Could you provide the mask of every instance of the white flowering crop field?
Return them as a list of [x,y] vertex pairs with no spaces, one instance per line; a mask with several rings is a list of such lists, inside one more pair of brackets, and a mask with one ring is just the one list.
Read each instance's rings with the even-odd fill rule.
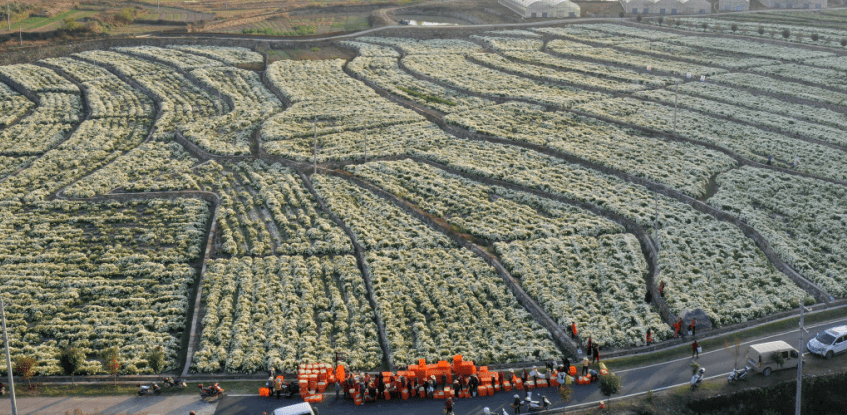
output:
[[[629,23],[590,23],[516,30],[484,30],[436,39],[368,36],[335,42],[356,56],[350,59],[278,60],[269,64],[261,51],[243,47],[160,43],[159,39],[0,67],[0,295],[7,297],[13,356],[37,356],[39,375],[61,375],[57,352],[73,345],[86,352],[85,374],[104,373],[98,352],[117,345],[122,353],[122,373],[153,373],[146,356],[156,345],[165,349],[168,370],[202,373],[257,373],[271,366],[290,372],[303,363],[332,362],[336,351],[347,352],[347,364],[358,369],[386,369],[461,354],[482,364],[551,359],[578,346],[554,328],[575,321],[583,334],[611,350],[642,346],[648,329],[659,342],[673,335],[668,325],[690,310],[703,309],[714,328],[751,321],[818,301],[847,297],[847,172],[847,84],[843,51],[719,33],[691,34],[687,22],[677,28]],[[661,280],[665,296],[643,301]]]

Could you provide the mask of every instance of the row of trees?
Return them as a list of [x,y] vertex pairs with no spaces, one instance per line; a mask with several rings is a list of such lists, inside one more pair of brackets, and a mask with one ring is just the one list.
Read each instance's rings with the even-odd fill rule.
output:
[[[74,375],[80,372],[87,361],[86,353],[81,349],[76,347],[70,347],[60,352],[59,361],[64,374],[72,377],[72,382],[75,386]],[[103,370],[113,376],[115,383],[123,364],[121,353],[117,345],[101,351],[100,356],[102,363]],[[31,379],[37,372],[38,361],[35,357],[27,356],[20,356],[15,359],[13,366],[14,373],[26,380],[31,387]],[[165,370],[167,364],[164,351],[160,346],[155,346],[147,356],[148,366],[156,373],[160,373]]]

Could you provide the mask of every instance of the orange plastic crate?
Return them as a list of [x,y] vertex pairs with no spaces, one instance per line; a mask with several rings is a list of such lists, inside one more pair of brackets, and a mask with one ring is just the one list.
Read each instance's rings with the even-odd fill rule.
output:
[[401,392],[402,399],[405,400],[409,398],[410,396],[409,390],[407,389],[403,389]]

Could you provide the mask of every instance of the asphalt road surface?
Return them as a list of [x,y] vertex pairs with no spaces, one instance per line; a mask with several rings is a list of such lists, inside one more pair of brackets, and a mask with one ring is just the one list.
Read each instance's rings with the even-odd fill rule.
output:
[[[684,358],[637,368],[616,371],[611,367],[612,371],[622,377],[622,390],[618,397],[642,394],[652,390],[660,390],[688,383],[691,377],[690,363],[695,360],[706,369],[706,377],[726,377],[734,367],[733,356],[726,351],[720,350],[704,350],[697,359]],[[315,405],[321,415],[373,414],[410,415],[428,415],[443,414],[444,401],[427,399],[391,400],[358,407],[351,402],[341,399],[336,402],[333,391],[325,395],[324,402]],[[275,408],[302,402],[299,398],[289,399],[262,398],[257,395],[246,396],[228,396],[222,399],[218,405],[215,415],[270,415]],[[598,406],[598,401],[606,399],[600,392],[597,383],[584,386],[573,384],[571,400],[565,405],[553,387],[533,390],[533,399],[543,393],[552,403],[551,408],[580,408]],[[525,391],[500,392],[492,396],[455,400],[454,412],[458,415],[482,414],[484,406],[500,414],[505,407],[510,415],[514,413],[509,406],[516,392],[524,397]],[[799,332],[795,331],[770,336],[741,344],[745,346],[754,343],[782,340],[797,348]],[[847,318],[806,327],[810,334],[806,335],[804,343],[816,332],[832,326],[847,324]],[[760,374],[751,373],[746,381],[753,385]],[[742,356],[739,360],[739,368],[744,365]],[[818,357],[808,356],[807,361]],[[835,359],[845,359],[844,355]]]

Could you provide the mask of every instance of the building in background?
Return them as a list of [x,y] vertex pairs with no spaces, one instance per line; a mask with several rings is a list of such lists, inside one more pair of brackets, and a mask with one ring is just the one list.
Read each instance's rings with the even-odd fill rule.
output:
[[750,8],[750,0],[719,0],[719,4],[718,7],[721,12],[736,11],[748,11]]
[[645,15],[650,14],[657,15],[704,14],[710,12],[712,5],[706,0],[620,0],[622,6],[627,14],[634,15]]
[[518,14],[524,18],[549,18],[580,17],[580,7],[576,4],[567,0],[498,0],[499,4],[503,5]]

